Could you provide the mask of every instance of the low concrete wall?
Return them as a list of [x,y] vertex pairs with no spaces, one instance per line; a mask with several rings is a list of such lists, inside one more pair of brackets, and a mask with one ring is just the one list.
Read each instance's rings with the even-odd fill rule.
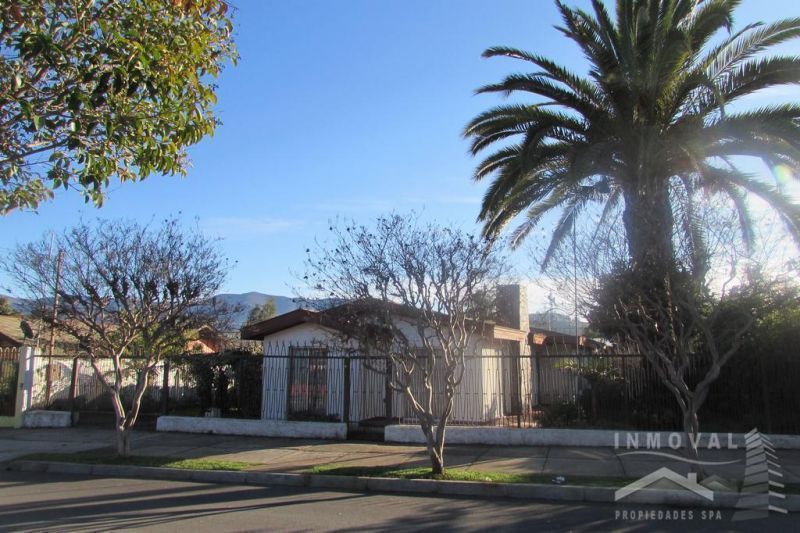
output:
[[242,435],[272,437],[311,438],[342,440],[347,438],[347,425],[343,423],[264,420],[254,420],[201,417],[160,416],[157,420],[157,431],[218,434],[231,435]]
[[[557,429],[549,428],[525,429],[493,427],[466,427],[452,426],[447,428],[446,439],[447,444],[475,444],[517,446],[574,446],[627,448],[629,435],[632,440],[638,439],[638,448],[643,449],[647,448],[648,438],[658,438],[662,449],[669,448],[671,435],[677,435],[682,443],[685,436],[678,432],[631,432],[612,430]],[[385,441],[399,443],[426,443],[420,427],[415,425],[390,425],[385,428]],[[800,449],[800,435],[767,435],[776,449]],[[744,433],[717,433],[720,448],[727,449],[732,445],[741,448],[745,447]],[[709,446],[709,433],[701,433],[699,447]]]
[[26,410],[22,415],[22,420],[21,424],[23,428],[64,428],[72,426],[71,412],[62,411]]

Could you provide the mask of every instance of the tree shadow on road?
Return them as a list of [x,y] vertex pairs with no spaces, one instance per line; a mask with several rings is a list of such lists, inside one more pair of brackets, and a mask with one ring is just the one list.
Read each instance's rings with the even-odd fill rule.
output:
[[[120,490],[120,479],[115,479],[113,484],[105,484],[102,478],[89,481],[94,492],[101,495],[86,495],[88,486],[76,487],[76,497],[51,499],[47,498],[48,493],[54,493],[56,489],[51,484],[63,485],[58,491],[62,493],[68,478],[53,477],[52,481],[40,481],[36,483],[35,494],[18,494],[19,499],[35,498],[28,501],[17,501],[0,506],[0,530],[52,530],[89,531],[149,527],[175,523],[187,518],[195,518],[254,510],[266,510],[277,507],[324,501],[328,502],[362,497],[357,493],[333,496],[329,493],[321,498],[314,489],[276,491],[269,487],[249,487],[186,483],[170,483],[168,488],[153,490],[136,489],[137,480],[131,480],[131,488],[121,493],[102,494],[106,488]],[[5,484],[3,500],[10,501],[7,495],[33,483],[10,486]],[[79,482],[88,482],[84,477]]]

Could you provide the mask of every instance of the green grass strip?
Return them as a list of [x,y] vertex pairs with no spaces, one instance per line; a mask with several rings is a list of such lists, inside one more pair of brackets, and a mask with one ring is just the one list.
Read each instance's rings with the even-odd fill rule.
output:
[[[382,477],[406,479],[434,479],[456,481],[466,481],[496,483],[520,483],[553,484],[554,475],[514,473],[491,471],[481,471],[455,468],[446,470],[444,474],[434,476],[430,468],[367,467],[330,465],[318,465],[309,470],[310,474],[374,477]],[[565,484],[610,487],[619,487],[630,483],[634,479],[578,476],[570,476],[565,479]]]
[[22,459],[27,460],[64,462],[86,464],[122,465],[200,470],[242,471],[258,465],[254,463],[211,459],[184,459],[172,457],[146,456],[136,456],[122,457],[94,452],[83,452],[74,454],[62,453],[39,453],[28,455]]
[[[319,465],[310,469],[307,473],[322,475],[334,475],[368,477],[381,477],[405,479],[433,479],[457,481],[467,481],[493,483],[525,483],[554,485],[554,475],[512,473],[492,471],[481,471],[455,468],[446,470],[442,476],[434,476],[430,468],[423,467],[413,468],[327,465]],[[636,478],[601,477],[597,476],[565,476],[564,485],[571,485],[615,488],[621,487],[633,482]],[[794,484],[787,484],[784,489],[786,494],[800,494],[800,485]]]
[[[446,470],[443,475],[434,476],[430,468],[423,467],[411,468],[376,466],[343,466],[335,465],[319,465],[311,468],[307,473],[319,475],[331,475],[409,479],[430,479],[495,483],[512,483],[553,484],[554,475],[513,473],[490,471],[483,471],[455,468]],[[137,456],[121,457],[101,452],[81,452],[77,453],[38,453],[25,456],[23,460],[64,462],[86,464],[123,465],[215,471],[244,471],[260,465],[257,463],[209,459],[184,459],[172,457],[150,456]],[[575,476],[566,476],[564,484],[601,487],[620,487],[632,482],[634,478]],[[800,494],[800,484],[787,484],[784,490],[785,494]]]

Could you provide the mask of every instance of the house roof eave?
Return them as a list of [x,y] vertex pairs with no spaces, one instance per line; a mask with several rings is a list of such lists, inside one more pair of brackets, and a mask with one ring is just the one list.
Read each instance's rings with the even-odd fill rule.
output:
[[492,337],[497,340],[505,340],[523,342],[527,341],[527,332],[504,326],[497,325],[495,324],[492,329]]
[[295,309],[295,310],[276,316],[266,320],[245,326],[241,330],[241,340],[262,340],[266,337],[274,333],[305,323],[319,323],[319,312],[305,309]]

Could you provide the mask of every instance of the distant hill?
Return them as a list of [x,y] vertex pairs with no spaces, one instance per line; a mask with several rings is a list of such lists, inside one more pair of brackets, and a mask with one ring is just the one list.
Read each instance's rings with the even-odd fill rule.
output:
[[16,312],[21,313],[27,313],[30,308],[30,303],[27,299],[18,298],[8,295],[0,294],[0,297],[7,299],[11,306]]
[[[300,307],[300,304],[290,297],[276,295],[272,295],[256,292],[249,292],[240,294],[220,294],[215,297],[225,304],[232,306],[241,306],[241,311],[237,313],[232,317],[233,325],[238,328],[244,324],[248,316],[251,309],[257,305],[262,305],[270,298],[274,298],[278,314],[282,314]],[[6,295],[0,295],[8,300],[14,310],[20,313],[27,313],[30,309],[30,301],[22,298],[18,298]]]
[[258,305],[262,305],[267,302],[270,298],[274,299],[276,306],[277,314],[282,314],[300,307],[300,303],[289,297],[277,295],[272,295],[256,292],[249,292],[238,294],[222,294],[216,295],[216,299],[225,304],[232,306],[241,306],[242,310],[233,316],[233,321],[236,326],[242,326],[246,321],[251,309]]

